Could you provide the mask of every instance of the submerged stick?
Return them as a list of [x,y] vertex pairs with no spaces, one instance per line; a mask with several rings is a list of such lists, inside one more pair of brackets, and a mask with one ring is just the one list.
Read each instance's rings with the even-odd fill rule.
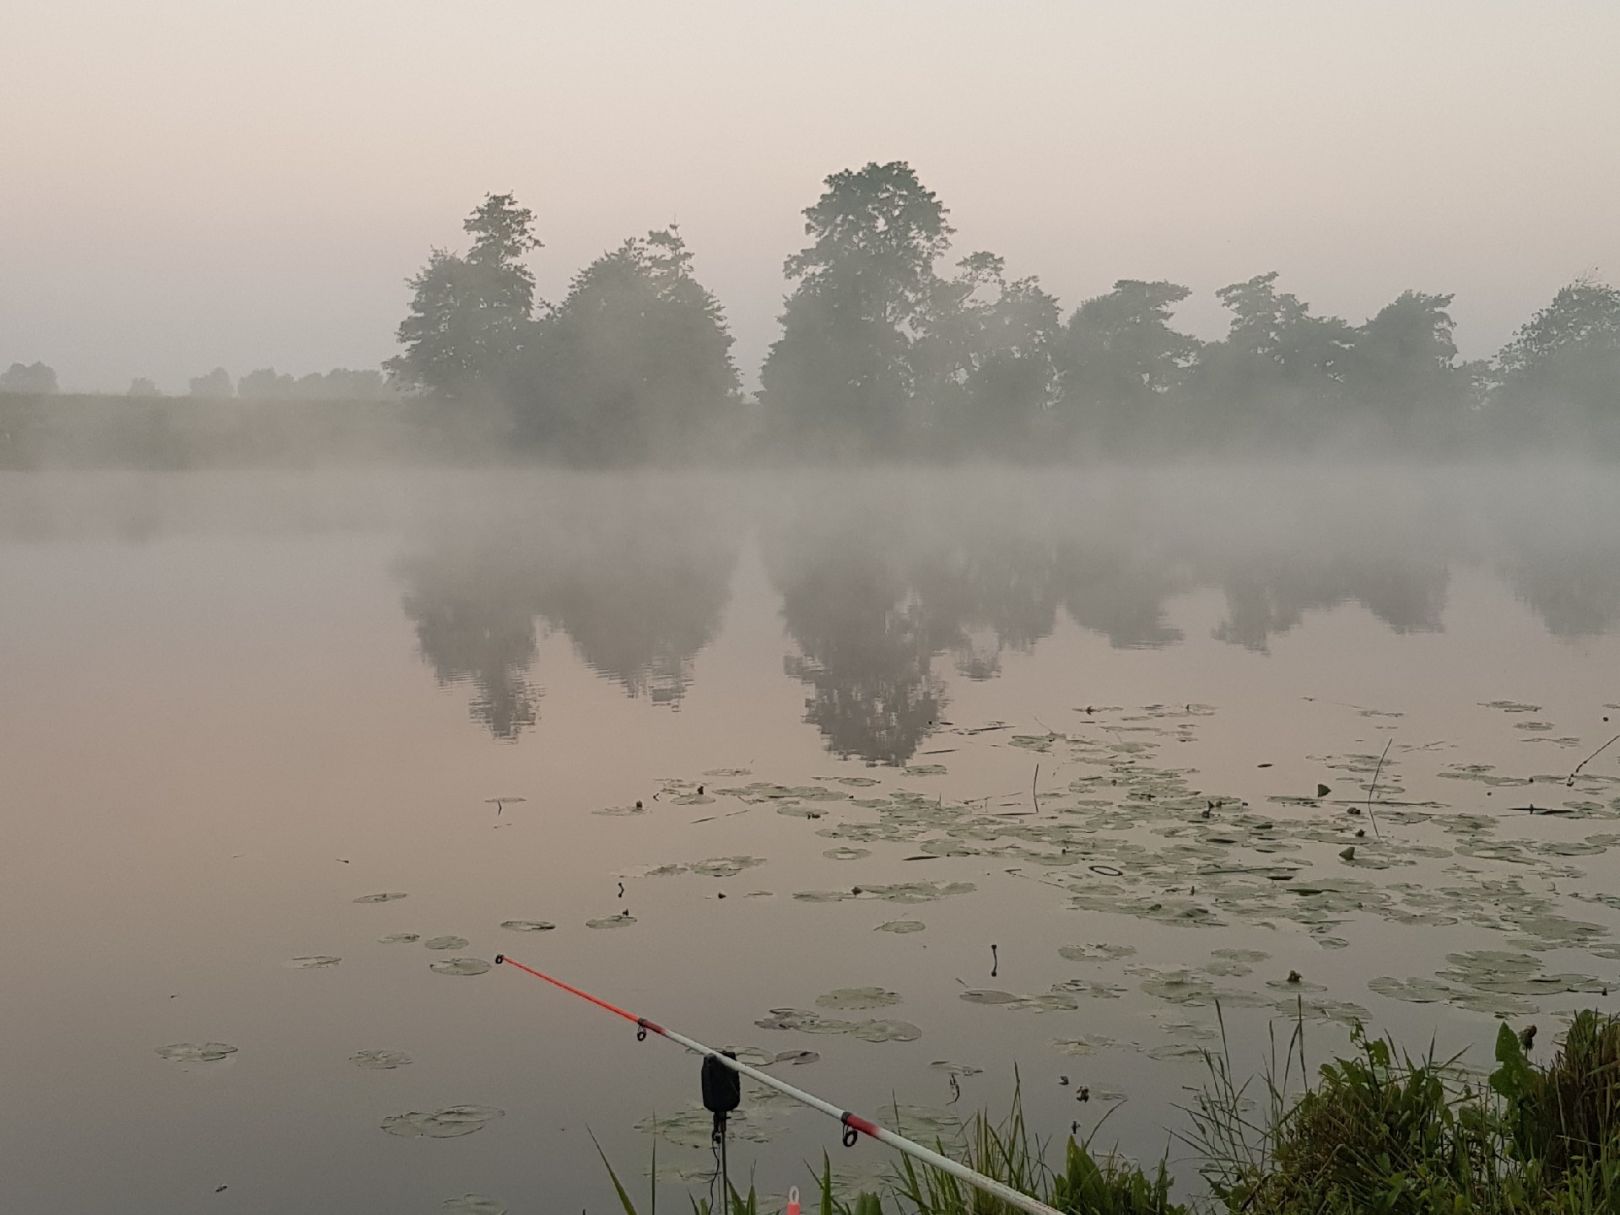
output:
[[1367,802],[1368,815],[1375,832],[1375,837],[1381,839],[1381,833],[1378,827],[1373,809],[1373,798],[1376,791],[1378,781],[1384,761],[1393,739],[1386,740],[1386,745],[1380,757],[1369,791]]
[[1586,765],[1588,763],[1617,741],[1620,741],[1620,734],[1616,734],[1590,755],[1578,764],[1566,780],[1566,787],[1572,787],[1575,779]]
[[1038,780],[1040,765],[1037,760],[1032,778],[1031,791],[1031,796],[1034,807],[1034,812],[1038,815],[1040,811],[1037,792],[1036,788]]

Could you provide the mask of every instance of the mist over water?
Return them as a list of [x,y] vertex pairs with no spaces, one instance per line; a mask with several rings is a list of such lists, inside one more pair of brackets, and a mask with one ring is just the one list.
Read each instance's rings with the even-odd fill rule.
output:
[[[1593,1002],[1614,971],[1616,910],[1606,895],[1620,785],[1613,749],[1564,782],[1620,721],[1620,491],[1605,469],[1565,465],[1478,468],[1213,465],[1207,467],[616,473],[505,471],[0,475],[0,752],[8,804],[0,909],[8,926],[8,1090],[8,1200],[86,1210],[425,1209],[465,1192],[497,1195],[513,1210],[600,1205],[605,1179],[581,1160],[587,1124],[625,1175],[645,1167],[650,1117],[696,1119],[696,1063],[507,973],[437,974],[429,964],[508,951],[716,1044],[820,1053],[792,1081],[925,1132],[971,1107],[1003,1105],[1018,1066],[1028,1115],[1045,1135],[1111,1115],[1103,1139],[1155,1159],[1222,1000],[1239,1063],[1258,1067],[1268,1024],[1305,998],[1313,1057],[1345,1044],[1349,1018],[1487,1060],[1495,1016],[1548,1016]],[[824,1119],[746,1095],[731,1158],[778,1194],[826,1147],[856,1181],[886,1163],[870,1144],[845,1154]],[[1512,996],[1448,958],[1505,949],[1578,981]],[[704,1182],[706,1133],[676,1119],[659,1151],[667,1201]],[[386,1133],[384,1120],[463,1103],[505,1112],[451,1142]],[[831,1011],[818,997],[873,984],[900,999],[879,1011]],[[178,1061],[157,1050],[187,1043],[236,1047],[214,1061]],[[955,1107],[939,1061],[973,1067]],[[404,1051],[407,1066],[356,1066],[359,1051]],[[63,1171],[64,1152],[102,1167]]]

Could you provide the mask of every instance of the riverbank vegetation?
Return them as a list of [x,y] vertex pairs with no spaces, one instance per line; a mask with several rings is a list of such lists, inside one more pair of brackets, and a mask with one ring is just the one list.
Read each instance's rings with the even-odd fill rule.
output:
[[[1397,1215],[1582,1215],[1620,1211],[1620,1016],[1585,1010],[1574,1017],[1550,1061],[1540,1065],[1530,1059],[1535,1029],[1498,1028],[1493,1072],[1474,1076],[1432,1051],[1415,1057],[1391,1041],[1356,1034],[1353,1053],[1326,1064],[1303,1092],[1290,1090],[1291,1067],[1303,1065],[1302,1033],[1296,1028],[1281,1074],[1268,1073],[1259,1084],[1238,1084],[1225,1054],[1209,1054],[1207,1080],[1185,1112],[1189,1125],[1176,1140],[1197,1162],[1207,1195],[1176,1201],[1164,1162],[1147,1170],[1071,1137],[1056,1154],[1028,1128],[1018,1107],[998,1123],[982,1113],[969,1123],[958,1143],[937,1145],[964,1163],[1070,1215],[1359,1215],[1365,1211]],[[818,1203],[820,1215],[878,1215],[910,1211],[924,1215],[1012,1215],[1012,1208],[940,1172],[901,1158],[882,1190],[845,1199],[824,1164]],[[752,1215],[773,1207],[753,1191],[731,1194],[727,1215]],[[612,1180],[625,1215],[638,1215],[635,1203],[615,1175]],[[697,1199],[694,1212],[711,1215],[708,1200]]]

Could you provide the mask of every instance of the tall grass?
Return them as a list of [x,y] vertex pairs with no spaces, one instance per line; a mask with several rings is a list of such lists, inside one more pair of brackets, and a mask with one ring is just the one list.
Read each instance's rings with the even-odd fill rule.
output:
[[[1313,1080],[1307,1071],[1302,1018],[1282,1044],[1273,1036],[1271,1057],[1261,1078],[1238,1082],[1226,1047],[1206,1055],[1207,1079],[1186,1111],[1190,1126],[1177,1137],[1193,1151],[1209,1193],[1190,1205],[1173,1202],[1164,1161],[1150,1173],[1112,1155],[1094,1155],[1089,1140],[1068,1139],[1056,1167],[1048,1162],[1048,1146],[1026,1124],[1016,1090],[1011,1112],[999,1122],[978,1114],[957,1144],[936,1143],[936,1149],[1068,1215],[1442,1215],[1620,1215],[1620,1016],[1587,1011],[1576,1014],[1554,1058],[1544,1066],[1532,1063],[1519,1036],[1505,1024],[1498,1029],[1494,1071],[1484,1084],[1459,1071],[1458,1056],[1414,1055],[1356,1030],[1351,1054],[1324,1064]],[[843,1201],[834,1192],[830,1163],[825,1156],[819,1180],[819,1215],[1015,1215],[1012,1207],[950,1176],[902,1155],[882,1192]],[[693,1215],[759,1215],[759,1198],[751,1186],[746,1196],[732,1190],[717,1213],[706,1199],[692,1200]],[[639,1214],[609,1166],[624,1215]]]

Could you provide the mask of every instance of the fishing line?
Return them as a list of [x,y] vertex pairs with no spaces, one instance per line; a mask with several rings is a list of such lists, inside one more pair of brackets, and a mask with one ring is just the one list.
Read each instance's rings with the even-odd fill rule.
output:
[[[650,1031],[704,1057],[705,1063],[705,1105],[712,1110],[708,1100],[719,1068],[751,1080],[838,1120],[843,1128],[843,1144],[851,1148],[863,1134],[952,1176],[1031,1215],[1061,1215],[1054,1208],[859,1115],[835,1105],[697,1041],[505,955],[497,953],[494,964],[510,966],[588,1002],[637,1026],[637,1040],[644,1040]],[[717,1145],[723,1149],[723,1114],[715,1111]]]

